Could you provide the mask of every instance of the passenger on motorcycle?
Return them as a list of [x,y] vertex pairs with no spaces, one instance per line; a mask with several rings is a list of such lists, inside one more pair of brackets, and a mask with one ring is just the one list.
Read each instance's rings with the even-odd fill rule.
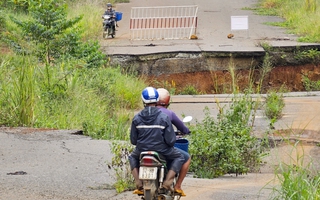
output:
[[[159,100],[157,104],[157,106],[160,110],[168,115],[173,125],[183,134],[188,134],[191,132],[177,116],[174,112],[168,109],[167,109],[170,104],[170,94],[167,90],[163,88],[162,88],[157,89],[157,90],[159,94]],[[184,160],[185,160],[179,173],[178,179],[174,187],[175,192],[180,194],[182,196],[187,196],[184,192],[181,187],[183,181],[188,171],[191,161],[190,155],[187,152],[177,148],[184,156]]]
[[174,190],[171,186],[173,182],[175,176],[180,170],[184,162],[184,157],[174,146],[176,139],[176,135],[173,128],[172,124],[168,116],[157,108],[156,106],[159,99],[159,95],[156,89],[152,87],[148,87],[143,90],[141,95],[144,106],[144,109],[134,116],[131,126],[130,137],[131,143],[136,146],[133,152],[130,154],[129,159],[130,165],[137,189],[132,193],[137,194],[143,194],[143,187],[142,183],[139,179],[139,156],[142,151],[156,151],[164,156],[168,160],[172,162],[171,166],[163,183],[164,188],[173,191]]

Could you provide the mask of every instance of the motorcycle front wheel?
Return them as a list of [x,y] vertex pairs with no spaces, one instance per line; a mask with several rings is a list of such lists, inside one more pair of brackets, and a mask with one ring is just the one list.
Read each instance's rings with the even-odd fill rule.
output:
[[107,36],[107,32],[104,31],[103,34],[103,35],[104,40]]
[[110,28],[112,27],[108,28],[108,35],[111,35],[112,38],[114,38],[114,34],[112,28]]

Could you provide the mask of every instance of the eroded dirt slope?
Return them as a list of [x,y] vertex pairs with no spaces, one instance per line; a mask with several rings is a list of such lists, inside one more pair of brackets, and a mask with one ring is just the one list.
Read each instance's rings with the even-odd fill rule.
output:
[[[232,77],[230,71],[227,70],[223,71],[206,71],[190,73],[181,73],[147,77],[147,82],[151,85],[158,87],[176,88],[178,93],[184,90],[189,86],[194,87],[198,93],[207,94],[213,94],[230,93],[232,90]],[[281,88],[288,92],[306,91],[303,80],[303,76],[308,77],[309,80],[315,81],[320,80],[320,65],[307,64],[306,65],[294,66],[281,66],[273,67],[271,71],[267,74],[265,76],[262,83],[262,94],[272,89],[277,90]],[[253,70],[237,70],[235,73],[236,86],[241,90],[248,88],[251,84],[255,89],[259,85],[262,75],[261,69]]]

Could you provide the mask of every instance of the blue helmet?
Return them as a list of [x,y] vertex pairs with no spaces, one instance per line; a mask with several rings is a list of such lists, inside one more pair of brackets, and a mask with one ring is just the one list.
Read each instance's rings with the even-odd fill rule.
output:
[[142,93],[141,97],[143,101],[145,104],[156,103],[159,101],[159,96],[158,92],[155,88],[151,87],[149,87],[145,88],[142,92]]

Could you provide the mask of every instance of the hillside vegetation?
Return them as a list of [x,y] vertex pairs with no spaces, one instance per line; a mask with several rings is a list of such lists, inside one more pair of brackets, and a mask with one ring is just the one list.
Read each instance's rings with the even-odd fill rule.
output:
[[125,137],[127,132],[134,109],[141,108],[140,93],[145,86],[145,82],[134,75],[123,72],[118,66],[109,67],[107,56],[101,52],[98,38],[101,34],[101,15],[104,3],[96,1],[74,1],[38,0],[33,1],[22,0],[18,1],[2,1],[0,13],[1,44],[0,67],[0,125],[5,126],[22,126],[61,129],[81,129],[86,134],[94,138],[112,139],[116,138],[120,139]]
[[257,9],[256,10],[258,14],[265,15],[272,15],[281,17],[285,20],[283,22],[279,22],[271,23],[270,24],[287,28],[289,32],[300,36],[299,39],[300,42],[320,42],[320,25],[319,21],[320,17],[320,0],[261,0]]

